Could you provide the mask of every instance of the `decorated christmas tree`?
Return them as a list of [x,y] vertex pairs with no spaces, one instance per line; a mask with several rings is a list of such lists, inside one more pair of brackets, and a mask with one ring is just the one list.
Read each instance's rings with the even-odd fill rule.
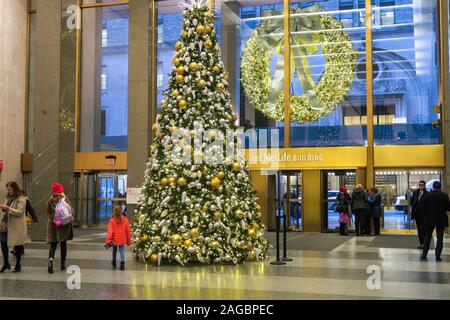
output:
[[267,255],[267,241],[263,238],[264,226],[261,222],[261,211],[256,194],[252,187],[244,156],[239,151],[242,144],[235,133],[237,116],[233,112],[228,87],[228,76],[224,69],[214,27],[214,18],[204,0],[187,0],[184,7],[181,36],[175,47],[176,51],[168,88],[165,92],[161,110],[153,128],[156,137],[152,146],[142,191],[135,214],[136,218],[132,226],[133,238],[132,250],[142,260],[159,264],[163,261],[175,261],[183,265],[195,260],[204,263],[238,263],[254,260],[264,260]]

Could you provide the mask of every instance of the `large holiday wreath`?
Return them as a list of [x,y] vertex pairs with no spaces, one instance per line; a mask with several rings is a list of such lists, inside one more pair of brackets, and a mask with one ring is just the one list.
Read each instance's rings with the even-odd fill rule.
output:
[[[300,8],[294,11],[291,20],[291,82],[297,72],[304,94],[300,96],[292,95],[290,101],[290,120],[298,123],[313,122],[333,111],[338,105],[344,101],[349,92],[355,76],[357,53],[350,41],[350,37],[340,22],[330,15],[325,13],[322,7],[317,5],[304,9]],[[282,121],[284,117],[284,102],[283,85],[284,81],[283,38],[283,24],[281,19],[270,19],[255,30],[252,36],[247,43],[242,57],[241,68],[241,80],[246,94],[255,107],[271,118]],[[323,74],[319,82],[315,84],[310,71],[308,56],[319,52],[318,45],[320,45],[326,62]],[[279,56],[274,78],[272,79],[270,63],[275,51]]]

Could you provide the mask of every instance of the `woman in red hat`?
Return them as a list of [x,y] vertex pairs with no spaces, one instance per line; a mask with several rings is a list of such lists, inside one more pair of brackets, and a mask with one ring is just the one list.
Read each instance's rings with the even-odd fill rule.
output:
[[59,183],[53,183],[52,188],[52,196],[48,202],[47,209],[48,216],[47,233],[47,241],[50,245],[49,255],[48,270],[49,273],[53,273],[53,262],[58,243],[60,244],[61,252],[61,270],[65,270],[65,264],[67,253],[67,241],[73,239],[73,231],[71,223],[64,225],[55,223],[55,210],[57,205],[63,200],[69,207],[73,217],[73,210],[68,199],[64,193],[64,187]]

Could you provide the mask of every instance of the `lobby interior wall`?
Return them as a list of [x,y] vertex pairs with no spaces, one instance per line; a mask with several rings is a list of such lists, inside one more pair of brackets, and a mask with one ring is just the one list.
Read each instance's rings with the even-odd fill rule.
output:
[[20,163],[21,155],[24,150],[24,137],[26,82],[26,67],[27,17],[27,0],[1,0],[0,5],[0,112],[0,158],[4,163],[4,169],[0,173],[0,201],[4,201],[6,194],[4,186],[10,180],[17,181],[22,187],[21,161]]

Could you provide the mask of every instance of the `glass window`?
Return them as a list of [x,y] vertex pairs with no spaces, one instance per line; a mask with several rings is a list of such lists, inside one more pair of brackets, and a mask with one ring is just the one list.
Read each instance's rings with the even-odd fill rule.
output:
[[432,121],[438,117],[433,111],[433,105],[438,104],[438,76],[437,51],[436,1],[424,1],[417,3],[410,0],[402,1],[380,1],[380,7],[374,7],[374,16],[380,16],[381,20],[375,20],[373,31],[373,49],[374,71],[373,93],[374,97],[374,130],[375,144],[380,145],[434,144],[439,143],[439,128],[432,128]]
[[[297,98],[291,98],[291,109],[293,99],[303,99],[305,96],[311,111],[320,114],[311,121],[291,121],[291,147],[340,146],[365,145],[366,139],[366,93],[365,70],[365,49],[366,45],[364,25],[359,26],[352,22],[365,15],[365,9],[364,2],[359,2],[358,8],[354,7],[354,1],[343,1],[331,0],[312,3],[307,7],[300,7],[301,1],[291,1],[291,34],[292,52],[294,65],[292,74],[291,95]],[[335,20],[334,26],[330,23],[325,26],[323,13]],[[351,44],[350,49],[343,50],[341,43],[346,41]],[[333,32],[339,35],[339,41],[330,36]],[[318,113],[327,107],[331,106],[328,112]],[[312,30],[307,29],[309,25],[314,26]],[[335,96],[340,96],[340,99],[334,99]],[[339,28],[343,31],[336,33]],[[337,54],[335,50],[341,50]],[[341,21],[342,27],[338,26]]]
[[83,9],[82,39],[82,98],[80,130],[82,152],[113,151],[127,150],[128,118],[128,5],[123,5]]
[[404,170],[388,169],[384,170],[380,169],[375,171],[375,183],[382,198],[384,229],[415,229],[415,224],[411,221],[410,208],[410,203],[412,192],[418,188],[418,184],[422,180],[426,182],[426,189],[431,192],[434,181],[441,181],[442,173],[441,169],[413,169],[408,171]]

